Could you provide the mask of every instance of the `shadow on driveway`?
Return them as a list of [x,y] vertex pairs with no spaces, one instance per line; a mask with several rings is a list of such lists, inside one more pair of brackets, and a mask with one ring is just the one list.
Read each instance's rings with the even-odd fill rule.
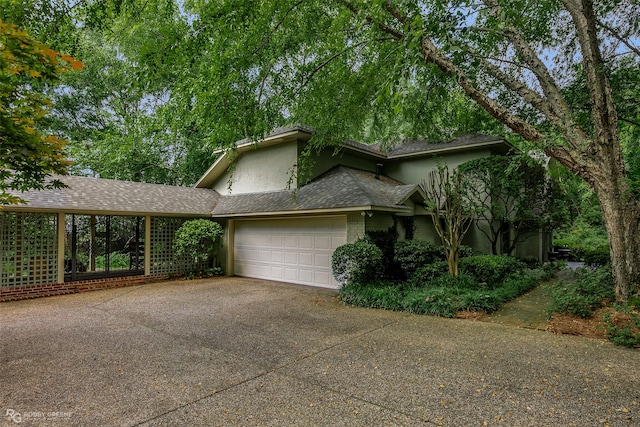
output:
[[0,304],[0,425],[23,425],[132,426],[137,425],[268,426],[477,425],[540,426],[627,425],[639,421],[640,352],[614,347],[608,343],[488,323],[448,319],[350,307],[338,302],[335,291],[242,278],[217,279],[161,283],[82,294]]

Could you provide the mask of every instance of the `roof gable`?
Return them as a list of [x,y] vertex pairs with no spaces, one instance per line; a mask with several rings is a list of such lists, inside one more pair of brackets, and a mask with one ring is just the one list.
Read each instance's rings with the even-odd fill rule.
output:
[[[430,156],[459,151],[472,150],[483,148],[490,148],[504,155],[514,147],[503,138],[486,135],[464,135],[445,142],[435,142],[424,140],[410,139],[390,149],[383,148],[383,144],[366,145],[355,141],[345,141],[340,144],[342,149],[359,153],[377,160],[398,160],[423,156]],[[308,141],[312,136],[312,131],[309,127],[301,126],[297,126],[290,128],[278,128],[263,140],[257,141],[246,139],[236,142],[234,149],[226,151],[220,150],[220,156],[194,186],[198,188],[210,188],[229,168],[234,161],[244,152],[251,150],[297,140],[302,141]]]

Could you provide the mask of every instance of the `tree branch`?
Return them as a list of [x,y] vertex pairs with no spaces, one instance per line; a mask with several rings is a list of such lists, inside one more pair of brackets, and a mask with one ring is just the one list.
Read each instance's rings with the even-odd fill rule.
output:
[[611,27],[603,21],[599,20],[596,20],[597,25],[598,25],[605,29],[615,38],[622,43],[633,52],[640,57],[640,49],[636,47],[627,39],[621,35],[618,31]]

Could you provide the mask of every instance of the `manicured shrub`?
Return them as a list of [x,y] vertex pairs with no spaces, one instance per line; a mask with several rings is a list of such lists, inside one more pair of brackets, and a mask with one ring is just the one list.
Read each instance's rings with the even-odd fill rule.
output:
[[615,298],[614,286],[611,267],[608,265],[594,270],[594,269],[587,267],[580,268],[576,270],[576,277],[574,281],[566,284],[558,284],[553,287],[552,296],[553,302],[550,311],[553,312],[574,314],[584,318],[591,317],[596,310]]
[[448,263],[445,261],[436,261],[431,263],[417,269],[414,273],[409,280],[410,284],[415,287],[421,287],[428,286],[433,280],[438,278],[443,275],[448,275]]
[[205,219],[195,219],[184,222],[175,234],[175,238],[173,245],[176,256],[186,256],[196,262],[211,259],[214,257],[218,247],[219,240],[221,239],[223,232],[222,226],[216,222]]
[[524,268],[524,264],[515,258],[507,256],[489,255],[480,255],[460,259],[460,270],[467,274],[474,276],[479,283],[486,283],[489,288],[495,287],[511,273],[519,271]]
[[444,259],[444,255],[442,247],[426,241],[416,240],[406,240],[396,242],[395,247],[395,260],[407,278],[412,277],[416,270],[424,266]]
[[334,252],[332,258],[332,269],[334,277],[339,284],[359,283],[364,284],[378,278],[382,260],[382,252],[376,245],[362,241],[346,244],[337,248]]

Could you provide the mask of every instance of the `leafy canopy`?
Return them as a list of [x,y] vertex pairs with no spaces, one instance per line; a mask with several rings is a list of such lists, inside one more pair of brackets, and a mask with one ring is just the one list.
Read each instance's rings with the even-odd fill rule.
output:
[[63,151],[64,141],[55,136],[42,132],[40,128],[50,110],[50,102],[38,89],[45,85],[57,81],[61,73],[74,69],[78,70],[82,68],[82,64],[69,56],[58,53],[37,41],[16,26],[0,21],[0,204],[14,204],[22,202],[20,198],[10,192],[14,191],[23,192],[31,189],[58,188],[63,184],[57,180],[47,181],[47,177],[52,174],[65,174],[69,164]]

